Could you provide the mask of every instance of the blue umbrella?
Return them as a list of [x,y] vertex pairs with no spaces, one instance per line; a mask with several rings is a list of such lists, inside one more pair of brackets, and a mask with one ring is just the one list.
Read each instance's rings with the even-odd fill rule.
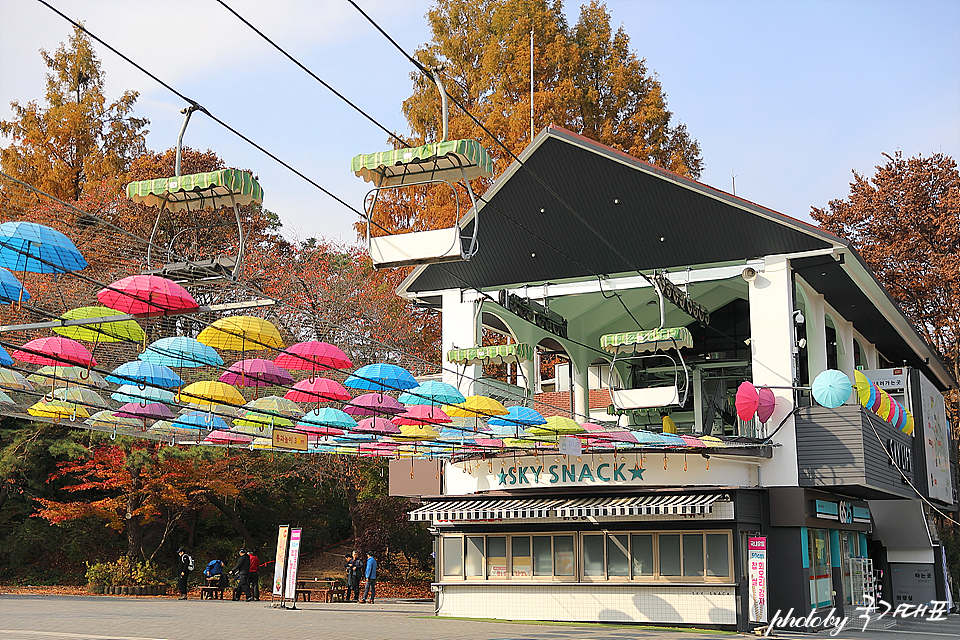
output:
[[7,269],[0,269],[0,300],[12,302],[18,302],[30,300],[31,296],[23,287],[22,283]]
[[433,380],[429,380],[406,392],[399,397],[401,404],[412,405],[431,403],[432,404],[451,405],[465,402],[465,398],[456,387],[450,384]]
[[850,397],[853,386],[848,376],[841,371],[828,369],[820,373],[812,383],[812,395],[817,402],[826,408],[836,408],[844,404]]
[[169,367],[178,367],[193,368],[205,366],[220,366],[224,364],[223,360],[212,347],[206,345],[193,338],[177,336],[159,339],[148,346],[146,350],[138,356],[139,360]]
[[351,388],[371,391],[386,392],[397,390],[406,390],[415,388],[420,385],[407,370],[395,365],[383,363],[377,363],[360,367],[345,381],[344,385]]
[[37,273],[62,273],[81,270],[87,266],[87,262],[71,240],[62,233],[44,225],[27,222],[5,222],[0,225],[0,267],[5,267],[13,271],[27,271]]
[[342,429],[351,429],[357,426],[356,421],[348,414],[340,410],[329,407],[325,407],[309,412],[302,417],[297,425],[309,425]]
[[122,385],[131,383],[166,387],[174,387],[183,385],[183,381],[180,376],[168,367],[138,360],[135,360],[124,364],[116,368],[105,380]]
[[14,362],[12,358],[4,348],[0,346],[0,365],[5,366],[11,366]]
[[498,416],[488,419],[487,424],[491,427],[491,431],[498,435],[503,435],[512,434],[522,427],[532,426],[546,424],[546,419],[538,412],[531,408],[520,406],[510,406],[506,415]]
[[160,402],[170,404],[175,404],[175,394],[168,390],[150,386],[146,387],[142,389],[138,386],[133,384],[126,384],[119,387],[110,397],[114,400],[121,403],[140,402]]
[[222,418],[211,413],[195,411],[180,416],[172,422],[173,426],[193,429],[220,430],[228,430],[229,426]]

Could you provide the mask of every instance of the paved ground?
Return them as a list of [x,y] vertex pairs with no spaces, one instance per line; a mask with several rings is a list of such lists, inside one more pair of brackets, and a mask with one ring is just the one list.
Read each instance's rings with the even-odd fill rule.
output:
[[[272,609],[268,604],[260,603],[109,597],[2,595],[0,599],[0,640],[272,640],[377,640],[381,639],[420,640],[453,638],[461,640],[612,640],[670,638],[681,640],[700,640],[737,636],[684,632],[642,630],[627,626],[609,627],[532,625],[434,618],[432,604],[381,601],[375,605],[298,603],[298,611]],[[960,638],[960,620],[954,615],[944,622],[915,621],[903,626],[863,633],[849,627],[838,638],[869,640],[894,640],[900,638],[915,640]],[[777,636],[789,638],[831,637],[824,633],[815,636],[791,633]]]

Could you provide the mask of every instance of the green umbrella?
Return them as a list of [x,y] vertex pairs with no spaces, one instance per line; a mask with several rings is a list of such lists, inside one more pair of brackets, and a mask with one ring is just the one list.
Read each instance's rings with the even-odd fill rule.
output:
[[[71,339],[97,343],[106,342],[142,342],[146,336],[143,330],[134,320],[54,327],[53,331],[60,335]],[[60,320],[78,320],[116,316],[119,312],[110,308],[101,306],[89,306],[72,309],[61,316]]]

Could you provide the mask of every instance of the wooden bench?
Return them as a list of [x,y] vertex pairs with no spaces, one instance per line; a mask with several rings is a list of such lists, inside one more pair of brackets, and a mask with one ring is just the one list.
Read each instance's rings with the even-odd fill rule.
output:
[[217,586],[200,586],[200,599],[216,599],[223,600],[223,596],[225,588]]
[[342,601],[345,595],[345,589],[338,588],[338,580],[325,577],[322,574],[313,572],[305,572],[297,576],[297,587],[295,591],[295,600],[311,601],[311,597],[315,597],[318,602],[330,603],[338,599]]

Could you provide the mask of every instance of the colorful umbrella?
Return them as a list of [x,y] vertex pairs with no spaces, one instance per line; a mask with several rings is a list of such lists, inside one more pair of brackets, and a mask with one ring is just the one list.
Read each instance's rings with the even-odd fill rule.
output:
[[914,421],[914,417],[910,411],[906,411],[906,421],[902,429],[903,432],[909,435],[913,435],[914,428],[915,426]]
[[142,425],[140,420],[130,417],[116,416],[112,410],[103,410],[95,413],[85,420],[84,423],[90,426],[95,427],[113,429],[123,428],[126,429],[140,428]]
[[225,363],[214,349],[193,338],[180,336],[174,336],[160,339],[150,344],[145,351],[138,356],[140,360],[169,367],[186,368],[195,368],[205,366],[219,367]]
[[24,391],[30,391],[34,390],[34,386],[23,376],[19,373],[12,370],[0,368],[0,388],[4,388],[9,390]]
[[531,427],[527,429],[528,433],[539,436],[547,436],[570,435],[581,433],[585,431],[583,427],[573,419],[563,416],[555,415],[546,418],[545,424]]
[[44,417],[58,419],[67,418],[73,420],[78,418],[85,419],[91,417],[86,408],[73,402],[68,402],[61,400],[44,401],[42,400],[32,405],[28,410],[28,414],[38,417]]
[[286,392],[284,398],[297,402],[318,403],[322,401],[348,401],[352,398],[349,393],[340,383],[331,379],[318,377],[313,379],[305,379],[293,385],[293,389]]
[[773,391],[765,387],[761,387],[758,392],[758,400],[757,417],[761,423],[765,424],[774,413],[776,406],[776,397]]
[[42,366],[27,378],[38,387],[55,386],[57,381],[65,381],[105,389],[109,387],[109,383],[97,372],[74,366],[49,366]]
[[[132,319],[123,321],[54,327],[53,331],[58,334],[71,339],[97,343],[120,342],[126,341],[139,343],[145,340],[145,334],[142,328]],[[106,317],[118,315],[115,310],[100,306],[89,306],[72,309],[60,316],[60,320],[74,320]]]
[[59,337],[45,337],[33,340],[23,345],[19,350],[15,350],[12,355],[16,359],[24,362],[41,365],[57,365],[72,364],[84,367],[96,366],[97,362],[87,349],[78,342],[67,338]]
[[0,403],[7,404],[17,404],[7,393],[0,391]]
[[253,400],[245,404],[244,407],[253,412],[260,411],[296,418],[303,414],[302,408],[295,402],[285,398],[276,396],[265,396],[265,397]]
[[293,421],[284,417],[273,416],[250,412],[241,417],[233,420],[233,430],[243,433],[260,436],[270,436],[274,427],[279,427],[283,428],[295,426]]
[[820,373],[812,383],[812,395],[817,402],[826,408],[836,408],[844,404],[850,397],[852,390],[852,385],[848,376],[841,371],[828,369]]
[[387,419],[378,417],[369,417],[360,421],[354,431],[358,433],[365,433],[385,435],[400,434],[400,430],[394,423]]
[[186,429],[223,430],[229,429],[227,423],[221,417],[208,412],[192,411],[188,413],[180,415],[172,422],[173,426]]
[[195,437],[197,433],[197,428],[188,428],[180,426],[175,426],[172,422],[165,420],[157,420],[153,425],[148,428],[147,432],[154,435],[182,437]]
[[434,428],[427,425],[419,424],[397,424],[398,417],[390,420],[399,427],[400,433],[390,436],[394,439],[400,441],[432,441],[438,439],[439,435],[438,431]]
[[738,417],[743,421],[747,422],[753,419],[757,412],[759,403],[759,394],[757,389],[750,381],[745,381],[740,384],[736,393],[735,401],[735,405]]
[[31,296],[24,288],[21,282],[8,269],[0,268],[0,301],[17,302],[24,302],[29,300]]
[[221,404],[237,406],[244,404],[245,399],[235,387],[218,381],[201,381],[185,386],[180,393],[180,399],[185,402],[203,405],[212,405]]
[[169,418],[173,417],[172,411],[165,405],[161,403],[148,403],[144,405],[137,403],[126,403],[113,413],[117,416],[145,419],[152,419]]
[[53,391],[54,398],[68,402],[72,402],[99,408],[108,408],[108,403],[93,390],[81,387],[71,387],[69,388],[58,388]]
[[14,364],[14,361],[7,351],[0,346],[0,366],[9,366]]
[[407,391],[399,397],[399,401],[404,404],[427,404],[450,405],[462,403],[466,400],[459,390],[451,384],[433,380],[429,380],[422,383],[417,387]]
[[[330,428],[334,430],[352,429],[356,427],[356,421],[348,414],[340,410],[328,407],[324,407],[307,413],[302,417],[298,423],[298,428],[302,428],[306,425],[324,428]],[[338,435],[331,432],[329,435]]]
[[252,437],[243,434],[220,430],[212,432],[204,438],[203,443],[209,444],[230,445],[247,445],[254,441]]
[[869,404],[871,396],[871,387],[872,383],[867,376],[857,369],[854,373],[855,379],[854,386],[856,390],[859,402],[862,406],[866,406]]
[[696,437],[685,435],[681,435],[680,437],[684,442],[687,446],[691,447],[700,448],[705,448],[707,445],[700,439]]
[[384,363],[376,363],[360,367],[343,383],[347,387],[364,390],[387,392],[408,390],[420,385],[407,370],[395,365]]
[[349,414],[356,417],[390,415],[395,415],[405,412],[404,406],[391,396],[381,393],[367,393],[359,396],[350,401],[348,405],[344,407],[344,411]]
[[130,276],[115,282],[97,294],[98,301],[103,305],[120,312],[131,314],[162,314],[166,312],[199,308],[198,304],[191,294],[175,282],[159,276],[142,274]]
[[474,395],[466,398],[464,402],[453,405],[444,406],[444,410],[450,417],[472,417],[477,418],[504,415],[508,414],[508,410],[500,403],[494,399],[486,396],[478,395]]
[[880,396],[880,402],[878,407],[874,413],[887,422],[891,412],[892,404],[892,399],[888,392],[884,390],[880,390],[879,394]]
[[871,386],[870,396],[867,405],[864,406],[869,410],[875,413],[879,409],[882,398],[880,391],[876,384],[872,383]]
[[435,425],[451,423],[452,419],[439,408],[429,405],[413,405],[406,408],[405,412],[391,419],[397,426],[412,425]]
[[271,323],[261,318],[249,316],[231,316],[217,320],[201,332],[197,338],[201,343],[217,349],[237,351],[260,350],[270,348],[283,349],[283,342],[277,328]]
[[504,427],[510,430],[514,430],[518,427],[525,427],[546,424],[547,420],[538,412],[534,409],[517,405],[508,408],[507,413],[501,416],[493,417],[486,422],[492,427]]
[[135,360],[126,363],[114,369],[112,373],[106,377],[106,381],[118,384],[136,384],[151,385],[163,387],[177,387],[185,384],[177,373],[168,367],[139,360]]
[[128,384],[119,386],[116,392],[111,394],[111,399],[118,402],[123,403],[137,402],[138,403],[159,402],[167,404],[176,404],[175,394],[171,391],[164,389],[151,386],[146,386],[141,389],[138,385],[132,384]]
[[273,361],[264,359],[245,359],[234,362],[219,378],[220,381],[232,385],[250,387],[284,386],[293,383],[293,378],[287,371],[276,365]]
[[5,222],[0,225],[0,266],[15,271],[26,271],[36,273],[62,273],[81,270],[87,266],[87,262],[72,241],[62,233],[44,225],[27,222]]
[[325,342],[315,341],[309,341],[293,344],[274,359],[275,364],[288,370],[305,371],[320,371],[330,369],[350,369],[353,365],[351,361],[342,350]]

